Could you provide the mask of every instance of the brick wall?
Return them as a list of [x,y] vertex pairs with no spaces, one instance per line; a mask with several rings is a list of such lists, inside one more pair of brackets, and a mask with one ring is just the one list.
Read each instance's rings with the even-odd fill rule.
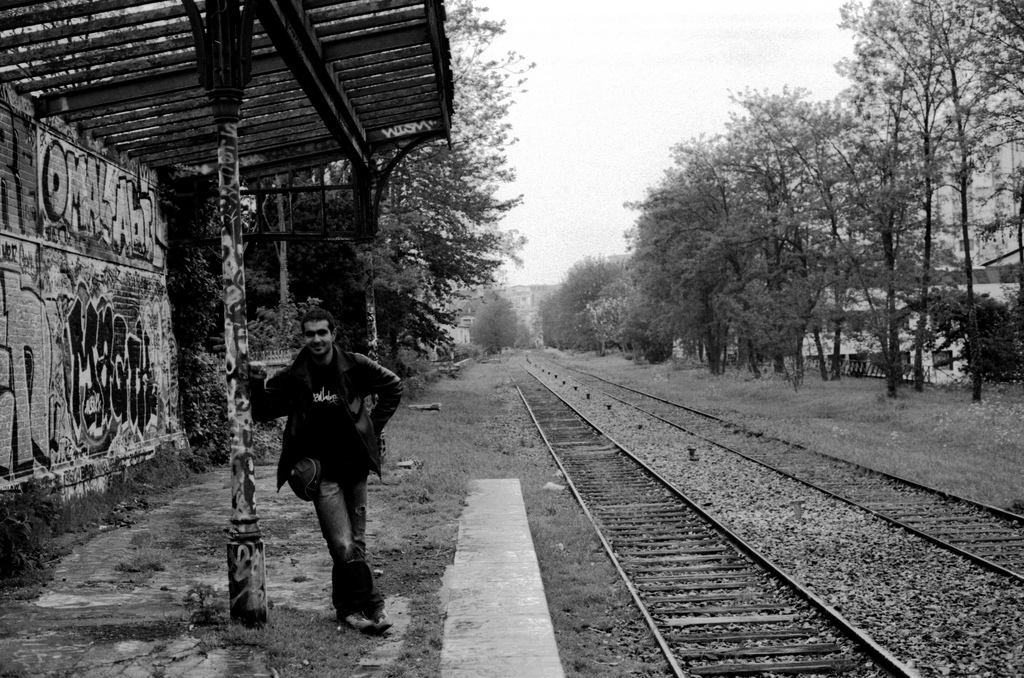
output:
[[156,447],[186,445],[177,423],[176,349],[170,323],[163,244],[166,240],[166,222],[159,209],[156,178],[150,170],[103,154],[62,124],[34,121],[27,101],[0,87],[0,491],[39,476],[53,477],[72,493],[103,484],[108,476],[152,455]]

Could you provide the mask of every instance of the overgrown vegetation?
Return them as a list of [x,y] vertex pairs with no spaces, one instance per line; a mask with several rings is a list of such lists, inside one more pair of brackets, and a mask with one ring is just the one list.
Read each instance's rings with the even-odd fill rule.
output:
[[[180,406],[180,422],[192,450],[193,471],[200,471],[212,464],[226,463],[228,455],[223,355],[211,352],[210,347],[222,332],[223,309],[218,274],[221,260],[213,247],[179,247],[169,250],[167,290],[171,305],[173,326],[178,347],[177,378]],[[191,192],[179,194],[167,190],[163,195],[163,206],[173,236],[183,238],[203,233],[215,219],[216,207],[212,199],[202,200],[196,196],[209,196],[212,189],[207,182],[197,181]]]
[[163,571],[168,557],[167,551],[154,546],[155,539],[150,531],[134,534],[131,540],[132,550],[128,555],[127,559],[117,564],[116,569],[131,573],[147,573],[157,571]]
[[42,568],[46,555],[48,540],[55,530],[60,514],[60,504],[51,483],[33,479],[22,485],[19,491],[0,494],[0,583],[7,581],[18,583],[20,579],[30,577],[33,572]]
[[215,603],[216,593],[213,587],[208,583],[194,582],[186,593],[184,602],[191,622],[197,624],[210,624],[221,620],[223,615]]
[[[33,479],[21,485],[18,489],[0,493],[0,587],[31,586],[45,581],[49,575],[46,565],[63,553],[69,543],[104,524],[127,520],[131,512],[145,508],[151,498],[179,484],[190,476],[199,462],[187,452],[158,451],[152,459],[127,469],[123,476],[109,479],[106,490],[63,499],[59,490],[51,481]],[[138,549],[139,559],[125,562],[130,567],[153,561],[153,554]]]

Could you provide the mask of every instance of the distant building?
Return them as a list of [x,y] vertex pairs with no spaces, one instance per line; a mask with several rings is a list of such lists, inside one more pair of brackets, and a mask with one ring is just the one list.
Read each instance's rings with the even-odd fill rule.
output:
[[[999,146],[986,166],[976,172],[971,182],[968,215],[972,228],[970,239],[973,290],[976,298],[989,297],[1004,303],[1017,292],[1019,255],[1015,224],[1010,220],[1019,215],[1020,206],[1014,198],[1012,183],[1015,170],[1024,165],[1024,144],[1011,142]],[[954,263],[937,263],[933,283],[937,287],[966,289],[963,267],[964,247],[959,214],[960,207],[959,192],[948,182],[937,190],[937,226],[935,238],[938,247],[954,255]],[[930,382],[941,383],[964,377],[966,364],[952,356],[960,350],[924,351],[923,366]],[[871,339],[843,335],[840,352],[842,360],[849,364],[865,362],[876,343]],[[902,338],[904,365],[909,379],[912,360],[913,322]],[[831,333],[823,332],[822,339],[827,351],[831,348]],[[809,338],[806,345],[813,352],[813,343]],[[807,355],[807,359],[814,360],[817,356]]]
[[459,293],[459,299],[452,307],[456,316],[455,325],[442,327],[452,338],[454,344],[471,344],[471,330],[477,311],[482,303],[483,291],[464,290]]
[[[1020,206],[1014,198],[1013,183],[1015,171],[1024,165],[1024,145],[1015,141],[1000,145],[986,165],[975,172],[970,185],[970,200],[968,204],[968,215],[974,229],[970,237],[972,265],[981,267],[1017,263],[1005,260],[1009,254],[1017,250],[1016,225],[1009,220],[1018,216]],[[937,239],[962,259],[965,245],[959,228],[960,218],[959,214],[960,206],[959,195],[955,187],[947,183],[937,190],[938,218],[944,226]]]
[[510,301],[518,316],[528,330],[535,347],[543,344],[542,327],[540,316],[540,304],[557,289],[557,285],[522,285],[496,290],[497,293]]

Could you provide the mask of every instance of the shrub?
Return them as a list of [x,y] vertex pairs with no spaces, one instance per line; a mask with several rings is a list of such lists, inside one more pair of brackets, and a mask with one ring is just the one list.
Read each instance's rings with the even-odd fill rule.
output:
[[33,570],[42,568],[47,539],[51,534],[60,512],[60,500],[52,481],[33,479],[21,485],[19,489],[0,494],[0,580],[7,581],[15,579]]
[[[173,327],[179,349],[177,363],[181,424],[193,450],[190,461],[194,471],[202,470],[210,464],[225,463],[228,457],[227,442],[226,400],[224,382],[224,356],[210,353],[207,348],[209,341],[223,331],[223,305],[220,286],[220,260],[210,248],[178,247],[170,249],[168,256],[167,292],[171,304]],[[166,190],[161,195],[161,202],[173,237],[195,237],[205,235],[206,229],[215,230],[217,221],[216,203],[211,199],[196,203],[188,191],[178,195],[174,190]],[[216,195],[207,187],[196,186],[195,195]]]
[[270,308],[260,307],[257,311],[257,319],[248,323],[249,348],[252,352],[296,349],[301,348],[302,344],[299,325],[299,321],[308,309],[321,306],[321,300],[311,297],[300,303],[290,299],[287,303]]
[[188,460],[192,472],[201,472],[212,464],[219,465],[228,461],[226,401],[224,379],[224,357],[199,350],[183,351],[179,359],[179,393],[181,401],[181,420],[192,450]]

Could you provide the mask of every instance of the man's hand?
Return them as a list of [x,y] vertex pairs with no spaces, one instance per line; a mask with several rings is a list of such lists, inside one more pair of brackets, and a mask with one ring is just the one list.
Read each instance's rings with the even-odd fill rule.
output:
[[249,363],[249,379],[265,382],[268,375],[264,365],[257,363]]

